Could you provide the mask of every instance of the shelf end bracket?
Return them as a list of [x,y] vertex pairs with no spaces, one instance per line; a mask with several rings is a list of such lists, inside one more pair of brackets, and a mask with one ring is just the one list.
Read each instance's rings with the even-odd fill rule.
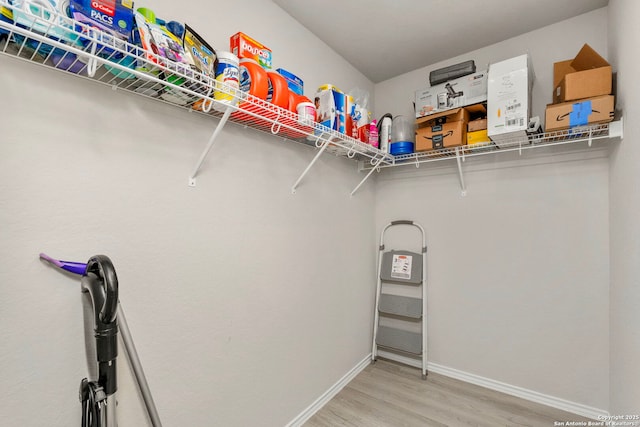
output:
[[609,135],[611,138],[616,137],[620,138],[622,141],[624,132],[623,133],[624,125],[624,118],[622,117],[617,121],[609,123]]
[[460,149],[460,147],[456,147],[456,157],[458,169],[460,183],[461,189],[461,196],[466,196],[466,189],[462,168]]
[[211,136],[193,171],[189,177],[189,186],[194,187],[196,186],[196,177],[205,159],[213,145],[216,139],[226,123],[233,109],[230,105],[225,111],[223,115]]
[[378,161],[374,163],[372,162],[373,167],[371,169],[368,173],[353,190],[350,194],[351,198],[352,197],[357,191],[371,175],[372,175],[374,171],[379,170],[378,166],[380,165],[385,158],[385,156],[382,156]]
[[325,132],[321,133],[316,140],[316,146],[321,147],[317,153],[306,168],[299,177],[293,185],[291,189],[292,194],[295,194],[297,188],[300,183],[318,159],[323,153],[329,145],[329,140],[325,140],[321,145],[319,145],[322,138]]

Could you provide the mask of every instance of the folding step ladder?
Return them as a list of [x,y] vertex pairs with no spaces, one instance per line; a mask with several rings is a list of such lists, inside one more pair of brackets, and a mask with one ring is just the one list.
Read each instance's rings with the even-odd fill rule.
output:
[[[383,357],[415,366],[419,358],[422,372],[422,378],[427,379],[427,331],[426,246],[425,230],[419,224],[408,220],[399,220],[387,224],[381,233],[378,258],[377,283],[372,350],[372,361],[376,361],[380,351],[384,352]],[[392,250],[385,252],[384,237],[389,228],[403,225],[414,227],[421,232],[421,253],[412,252],[405,250]]]

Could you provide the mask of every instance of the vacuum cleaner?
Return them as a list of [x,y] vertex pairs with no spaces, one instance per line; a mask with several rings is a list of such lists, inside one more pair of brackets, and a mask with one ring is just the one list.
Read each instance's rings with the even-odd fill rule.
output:
[[103,254],[91,257],[87,263],[83,263],[57,260],[41,252],[40,258],[63,270],[81,276],[81,292],[90,294],[93,310],[93,323],[97,361],[97,378],[93,379],[83,378],[80,385],[79,396],[82,408],[82,427],[117,427],[116,409],[118,338],[118,332],[121,332],[124,346],[153,427],[161,427],[161,423],[128,327],[125,316],[118,299],[118,281],[114,266],[109,258]]

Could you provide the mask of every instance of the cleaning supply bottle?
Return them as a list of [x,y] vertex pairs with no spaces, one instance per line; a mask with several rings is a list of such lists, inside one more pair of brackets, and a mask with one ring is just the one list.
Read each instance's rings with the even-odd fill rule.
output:
[[369,129],[369,144],[375,148],[378,148],[379,144],[377,124],[377,122],[375,119],[371,121]]
[[382,116],[379,121],[377,129],[378,131],[380,141],[379,146],[380,150],[384,152],[389,152],[389,145],[391,141],[392,121],[392,115],[388,113]]

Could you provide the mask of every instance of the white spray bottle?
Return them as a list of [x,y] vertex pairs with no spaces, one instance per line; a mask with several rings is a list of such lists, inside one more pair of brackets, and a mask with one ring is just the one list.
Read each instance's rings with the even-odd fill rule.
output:
[[379,134],[380,142],[379,146],[381,151],[385,152],[389,152],[391,138],[392,114],[386,114],[381,117],[378,123]]

